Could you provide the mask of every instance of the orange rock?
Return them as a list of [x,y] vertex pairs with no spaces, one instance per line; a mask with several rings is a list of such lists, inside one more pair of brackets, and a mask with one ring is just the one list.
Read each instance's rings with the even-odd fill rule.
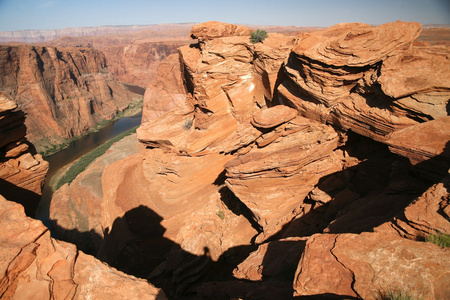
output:
[[274,127],[291,120],[297,116],[297,111],[293,109],[283,105],[278,105],[258,112],[253,115],[252,123],[255,127],[264,128],[269,128]]
[[21,205],[10,202],[0,196],[0,226],[8,230],[3,230],[0,236],[2,243],[0,251],[0,293],[4,299],[31,299],[37,296],[46,298],[99,299],[122,299],[130,297],[138,299],[166,299],[163,291],[154,287],[147,282],[125,274],[111,268],[92,257],[78,251],[74,245],[59,241],[51,238],[48,229],[39,221],[26,217]]
[[384,233],[386,232],[395,233],[413,240],[419,240],[425,238],[430,234],[443,233],[450,233],[450,222],[447,221],[450,216],[449,194],[448,190],[450,186],[450,178],[448,176],[432,186],[405,208],[403,212],[391,220],[377,227],[375,231]]
[[381,294],[397,290],[411,294],[416,297],[427,299],[437,299],[448,296],[450,292],[447,286],[442,286],[442,281],[448,280],[449,266],[449,258],[448,251],[431,243],[413,241],[393,235],[366,232],[359,235],[355,234],[342,234],[338,235],[320,234],[314,235],[308,240],[305,251],[300,261],[294,282],[294,296],[318,295],[329,294],[338,296],[355,297],[366,299],[378,299]]
[[306,119],[298,117],[290,125],[297,129],[280,134],[281,137],[261,148],[253,148],[247,153],[227,163],[226,167],[227,185],[230,189],[250,210],[261,227],[264,231],[264,237],[258,239],[258,241],[264,240],[279,231],[283,225],[287,223],[300,213],[299,209],[305,197],[322,176],[338,171],[342,168],[342,163],[338,155],[332,151],[338,146],[338,136],[332,128],[318,123],[313,123]]
[[[300,115],[325,123],[333,124],[345,130],[350,130],[359,134],[389,144],[393,150],[398,139],[390,140],[398,132],[417,124],[448,116],[447,105],[450,91],[448,73],[448,57],[449,49],[445,47],[420,47],[412,48],[412,43],[420,31],[420,23],[405,23],[399,21],[374,27],[364,24],[354,23],[336,25],[325,30],[312,33],[300,40],[298,45],[294,48],[285,68],[288,78],[277,88],[281,97],[280,101],[297,109]],[[412,156],[403,151],[401,155]]]
[[156,78],[147,87],[144,97],[144,104],[142,122],[143,123],[156,119],[179,104],[185,101],[187,95],[186,90],[183,84],[183,79],[181,71],[181,67],[178,54],[171,54],[159,64]]
[[101,212],[100,207],[103,199],[102,184],[102,175],[104,170],[107,165],[131,155],[138,153],[144,149],[143,145],[137,141],[135,134],[126,137],[112,145],[105,154],[95,160],[69,184],[63,185],[54,193],[50,203],[49,212],[49,217],[52,223],[52,226],[58,238],[77,245],[78,249],[89,254],[95,255],[99,249],[103,236],[103,229],[101,225]]
[[240,35],[243,36],[245,35],[249,37],[251,30],[243,26],[225,23],[215,21],[211,21],[195,25],[192,27],[190,35],[192,39],[199,39],[199,41],[204,41],[216,38],[231,36],[236,36]]

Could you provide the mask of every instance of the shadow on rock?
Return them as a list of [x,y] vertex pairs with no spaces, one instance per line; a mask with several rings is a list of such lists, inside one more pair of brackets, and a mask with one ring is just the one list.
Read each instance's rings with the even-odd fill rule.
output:
[[41,195],[23,188],[17,186],[5,180],[0,178],[0,189],[1,193],[6,199],[20,204],[24,207],[26,215],[33,218],[35,217],[35,212],[38,206],[39,202],[41,198]]

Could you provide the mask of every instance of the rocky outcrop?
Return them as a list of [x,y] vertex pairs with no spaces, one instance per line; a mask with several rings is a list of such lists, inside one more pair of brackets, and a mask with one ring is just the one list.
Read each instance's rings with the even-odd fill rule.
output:
[[[412,45],[420,30],[419,24],[399,22],[373,27],[363,24],[341,24],[322,31],[295,37],[272,34],[261,43],[252,44],[237,26],[214,22],[197,25],[191,32],[199,43],[179,48],[179,54],[171,56],[160,66],[157,78],[150,84],[145,98],[143,122],[137,133],[139,141],[147,147],[144,151],[108,166],[102,176],[101,225],[103,236],[97,256],[113,266],[163,286],[171,296],[191,295],[207,298],[226,298],[265,299],[294,296],[323,296],[376,298],[378,294],[399,287],[416,295],[434,299],[445,298],[448,292],[448,250],[422,241],[431,232],[448,232],[448,179],[439,181],[450,167],[448,156],[448,87],[444,72],[429,70],[448,63],[444,48],[434,51]],[[422,71],[411,72],[423,62]],[[427,82],[415,83],[423,75]]]
[[40,151],[44,151],[53,145],[61,143],[71,138],[85,133],[101,121],[111,119],[119,112],[127,108],[132,100],[130,92],[120,84],[116,82],[108,71],[104,55],[96,50],[84,48],[60,48],[22,45],[18,46],[0,46],[0,67],[3,71],[0,78],[0,90],[12,97],[17,104],[27,115],[25,123],[27,128],[27,137],[36,147]]
[[193,39],[197,39],[201,42],[213,39],[218,38],[233,36],[238,36],[242,35],[245,36],[249,36],[251,31],[250,29],[244,26],[237,25],[225,23],[214,21],[203,23],[192,26],[190,37]]
[[183,82],[183,77],[181,71],[180,59],[178,54],[171,54],[158,65],[156,78],[147,86],[144,97],[144,107],[143,109],[142,124],[158,118],[178,105],[182,105],[185,101],[187,96],[187,92]]
[[449,257],[447,249],[443,249],[431,243],[418,242],[387,235],[366,232],[361,234],[347,234],[333,235],[321,234],[312,236],[308,241],[297,270],[294,282],[294,295],[331,295],[369,299],[378,299],[384,294],[398,290],[407,291],[415,297],[427,299],[444,299],[449,296],[449,290],[444,282],[448,281],[449,275]]
[[127,298],[144,299],[166,299],[164,292],[143,280],[130,276],[111,268],[92,257],[77,250],[75,246],[52,238],[48,229],[39,221],[26,217],[21,206],[11,202],[0,196],[0,224],[4,229],[1,236],[0,263],[0,297],[6,299],[28,299],[36,297],[52,299],[64,299],[68,298],[75,299],[122,299]]
[[100,49],[105,55],[108,65],[108,69],[117,81],[140,86],[145,88],[156,76],[156,71],[161,61],[171,54],[176,53],[178,48],[188,43],[187,41],[176,41],[148,42],[144,41],[133,41],[130,43],[117,45],[93,43],[93,47]]
[[[421,29],[419,23],[405,23],[400,21],[374,27],[364,24],[341,24],[311,34],[305,38],[293,49],[285,69],[288,79],[283,82],[278,89],[281,96],[280,101],[297,109],[301,115],[321,122],[333,124],[345,130],[350,130],[357,133],[388,144],[394,149],[402,148],[398,131],[408,127],[447,116],[448,101],[450,94],[448,60],[448,49],[444,47],[423,48],[419,47],[411,48],[414,40],[419,34]],[[415,161],[416,153],[411,153],[406,156]],[[445,142],[448,138],[448,130],[442,134]],[[434,152],[441,151],[443,147],[439,146]],[[405,150],[395,150],[402,151],[402,155],[406,155]],[[423,142],[416,138],[418,144]]]
[[33,215],[39,201],[42,190],[49,166],[47,162],[43,160],[41,155],[37,154],[33,145],[28,142],[26,138],[25,115],[10,97],[4,94],[0,94],[0,188],[3,194],[12,200],[20,203],[24,205],[28,215]]

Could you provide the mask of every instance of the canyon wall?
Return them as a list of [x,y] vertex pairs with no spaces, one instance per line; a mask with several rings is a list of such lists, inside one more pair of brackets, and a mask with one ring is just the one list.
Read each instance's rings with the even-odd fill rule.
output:
[[[395,289],[426,299],[444,299],[450,295],[450,290],[446,285],[450,274],[448,249],[423,241],[430,233],[450,233],[449,216],[450,120],[448,107],[450,95],[449,47],[412,44],[422,31],[419,23],[398,22],[374,27],[361,23],[340,24],[324,30],[291,37],[272,33],[262,43],[250,44],[248,28],[211,21],[193,26],[190,36],[199,42],[182,47],[159,66],[157,77],[148,85],[145,97],[143,122],[136,136],[148,149],[107,166],[102,172],[102,186],[100,212],[86,209],[87,221],[101,228],[94,251],[98,258],[119,269],[158,284],[171,297],[270,299],[306,296],[374,299]],[[82,226],[75,219],[64,218],[77,213],[68,197],[51,200],[61,204],[50,214],[64,234]],[[64,195],[76,192],[76,185],[64,187]]]
[[111,119],[119,112],[127,108],[132,101],[132,94],[122,85],[115,81],[108,69],[105,57],[100,51],[88,48],[62,48],[26,45],[9,46],[4,44],[0,49],[0,91],[10,96],[17,104],[20,109],[26,113],[27,138],[34,144],[39,151],[45,151],[67,140],[85,133],[101,121]]

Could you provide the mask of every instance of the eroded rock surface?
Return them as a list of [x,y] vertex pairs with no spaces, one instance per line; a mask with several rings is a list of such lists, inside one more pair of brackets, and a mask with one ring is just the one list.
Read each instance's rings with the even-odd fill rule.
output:
[[49,209],[49,215],[54,229],[58,237],[63,240],[77,245],[80,250],[90,254],[96,254],[103,238],[103,229],[101,225],[101,212],[100,207],[103,199],[102,182],[101,178],[105,168],[109,165],[117,161],[137,153],[143,150],[144,146],[137,141],[135,133],[122,139],[111,146],[106,153],[95,160],[90,164],[88,168],[75,178],[70,184],[66,184],[60,187],[53,195]]
[[419,242],[401,238],[397,236],[366,232],[359,235],[351,234],[330,235],[322,234],[312,236],[308,241],[297,271],[294,286],[295,296],[330,294],[367,299],[377,299],[384,293],[398,289],[409,292],[412,296],[428,299],[444,299],[449,296],[450,290],[443,282],[447,282],[450,275],[448,264],[450,260],[448,249],[441,248],[431,243]]
[[37,297],[41,298],[82,299],[123,299],[127,298],[142,299],[166,299],[164,292],[143,280],[127,275],[112,268],[92,257],[77,250],[74,245],[51,238],[49,230],[39,221],[26,217],[21,205],[11,202],[0,196],[0,224],[3,229],[0,239],[2,246],[0,250],[0,297],[6,299],[29,299]]

